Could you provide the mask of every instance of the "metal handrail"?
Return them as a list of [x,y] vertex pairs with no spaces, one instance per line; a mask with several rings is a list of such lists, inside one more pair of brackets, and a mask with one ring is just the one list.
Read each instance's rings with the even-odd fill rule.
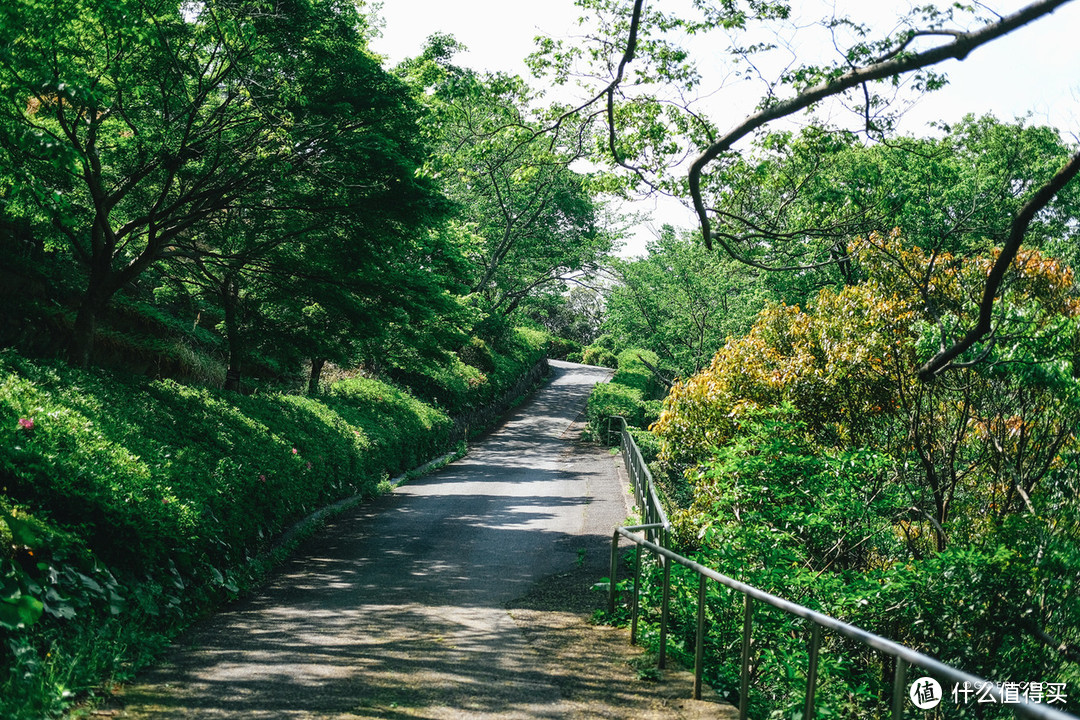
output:
[[[624,419],[621,430],[623,454],[634,483],[636,497],[646,522],[642,525],[621,527],[613,532],[609,584],[609,613],[613,613],[615,605],[618,544],[621,536],[659,557],[663,565],[663,580],[658,667],[665,668],[666,648],[666,630],[669,609],[671,561],[693,570],[699,577],[695,663],[694,698],[701,699],[702,686],[706,588],[710,579],[744,595],[744,621],[740,676],[740,720],[745,720],[748,712],[750,645],[754,601],[759,601],[806,620],[811,624],[806,692],[803,718],[809,720],[814,716],[814,700],[821,629],[828,629],[896,659],[893,687],[892,720],[902,720],[908,665],[920,667],[939,679],[971,687],[989,688],[988,692],[1001,707],[1007,707],[1016,716],[1046,720],[1080,720],[1075,716],[1043,704],[1005,703],[1003,686],[957,669],[929,656],[858,627],[738,581],[681,555],[666,547],[670,525],[652,486],[652,479],[633,438],[627,431]],[[642,552],[635,553],[634,584],[631,613],[631,643],[636,643]],[[631,457],[640,465],[643,488],[630,469]],[[659,532],[661,543],[655,542],[633,531]],[[657,522],[649,522],[652,517],[663,518]]]
[[649,526],[647,536],[651,540],[659,539],[661,545],[667,545],[667,535],[670,528],[670,522],[656,491],[652,475],[633,437],[629,432],[625,418],[611,415],[608,419],[609,427],[609,438],[612,431],[610,423],[618,421],[619,425],[620,447],[625,467],[632,484],[637,505],[640,510],[642,523]]

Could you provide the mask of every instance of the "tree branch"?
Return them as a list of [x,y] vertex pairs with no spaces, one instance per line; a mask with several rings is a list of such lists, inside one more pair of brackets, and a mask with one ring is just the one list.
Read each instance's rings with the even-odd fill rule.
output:
[[994,301],[1005,275],[1016,256],[1029,226],[1035,215],[1046,206],[1061,189],[1080,172],[1080,152],[1078,152],[1054,177],[1040,188],[1019,211],[1011,224],[1009,236],[998,257],[988,274],[979,308],[979,315],[975,326],[958,341],[934,355],[918,372],[919,379],[927,381],[952,365],[953,361],[992,330],[992,313]]
[[[702,174],[707,165],[731,149],[736,142],[768,123],[805,109],[822,100],[863,84],[903,74],[953,58],[962,60],[975,49],[1041,17],[1052,12],[1070,0],[1040,0],[1013,14],[970,32],[958,33],[952,42],[922,52],[891,58],[849,71],[827,82],[810,88],[791,98],[773,103],[764,109],[746,118],[742,123],[708,147],[691,165],[688,178],[693,204],[698,217],[706,247],[712,249],[709,215],[702,196],[701,184]],[[725,251],[734,254],[721,238],[719,243]],[[636,39],[632,37],[626,49],[631,53]]]

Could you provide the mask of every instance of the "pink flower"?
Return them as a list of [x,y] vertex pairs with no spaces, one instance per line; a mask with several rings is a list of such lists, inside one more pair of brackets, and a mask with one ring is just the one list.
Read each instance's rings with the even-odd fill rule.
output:
[[18,421],[18,426],[22,429],[28,432],[32,431],[34,428],[34,421],[32,417],[30,418],[20,418]]
[[259,477],[260,482],[265,483],[266,483],[267,479],[265,474],[260,474]]
[[298,451],[296,447],[292,448],[292,453],[294,454],[298,454]]

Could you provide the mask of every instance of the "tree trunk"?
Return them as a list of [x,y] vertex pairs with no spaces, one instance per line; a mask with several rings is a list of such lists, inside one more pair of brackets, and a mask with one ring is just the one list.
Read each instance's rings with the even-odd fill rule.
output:
[[312,358],[311,363],[311,369],[309,379],[308,394],[313,396],[319,394],[319,385],[322,371],[327,360],[323,358]]
[[240,388],[242,343],[240,336],[238,313],[238,289],[236,284],[230,277],[221,283],[220,292],[224,312],[227,340],[229,351],[228,369],[226,375],[224,389],[231,391],[238,392]]
[[69,362],[79,367],[84,367],[88,365],[92,348],[97,319],[97,310],[88,298],[84,298],[78,310],[69,347]]
[[115,288],[109,288],[108,270],[92,269],[87,288],[78,309],[69,348],[69,362],[79,367],[86,367],[90,361],[98,318],[115,292]]

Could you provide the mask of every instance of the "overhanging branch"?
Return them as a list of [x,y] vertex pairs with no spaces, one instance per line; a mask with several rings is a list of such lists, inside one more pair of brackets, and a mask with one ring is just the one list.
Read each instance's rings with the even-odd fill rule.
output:
[[1036,214],[1045,207],[1062,188],[1080,172],[1080,151],[1049,181],[1045,184],[1028,200],[1015,217],[1010,227],[1009,237],[988,274],[979,308],[979,315],[976,324],[958,341],[934,355],[919,371],[918,375],[921,380],[928,380],[950,366],[953,361],[991,331],[993,304],[1007,271],[1017,254],[1031,222]]
[[[958,33],[953,41],[925,51],[899,57],[891,57],[864,67],[856,68],[822,84],[810,88],[791,98],[777,102],[745,119],[742,123],[708,147],[691,165],[688,178],[691,197],[698,217],[706,247],[712,249],[712,238],[708,213],[701,193],[701,180],[704,169],[712,162],[731,149],[734,144],[759,128],[773,121],[801,111],[826,98],[837,95],[857,86],[910,72],[951,59],[962,60],[975,49],[1056,10],[1070,0],[1040,0],[1011,15],[970,32]],[[727,253],[735,255],[721,237],[717,241]],[[627,50],[631,52],[636,39],[632,35]]]

